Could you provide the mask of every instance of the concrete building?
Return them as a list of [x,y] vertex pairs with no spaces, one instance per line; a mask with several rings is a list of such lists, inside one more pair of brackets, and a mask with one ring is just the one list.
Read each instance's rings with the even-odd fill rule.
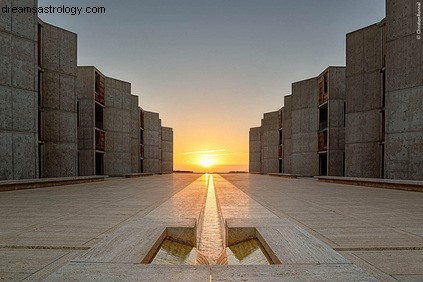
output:
[[283,129],[283,168],[282,173],[292,174],[292,94],[284,97],[283,117],[283,121],[282,125]]
[[[104,116],[104,129],[106,133],[105,151],[104,158],[104,174],[112,176],[121,176],[138,170],[138,166],[132,163],[133,153],[135,158],[140,155],[136,149],[140,146],[133,144],[132,139],[136,134],[139,139],[138,129],[131,135],[131,129],[139,127],[139,115],[132,115],[133,107],[138,107],[138,99],[133,99],[131,92],[131,84],[114,78],[106,77],[105,83]],[[132,148],[133,145],[137,148]]]
[[38,129],[40,138],[39,153],[39,163],[40,177],[44,178],[55,177],[68,177],[78,175],[77,126],[77,110],[75,89],[76,85],[77,59],[77,35],[73,33],[40,21],[38,25],[38,33],[39,74],[38,98],[39,120]]
[[276,112],[265,113],[263,118],[261,122],[261,173],[275,173],[279,172],[279,115],[279,111],[274,111]]
[[304,176],[313,176],[318,175],[319,160],[318,151],[318,140],[317,136],[318,128],[318,81],[316,77],[302,81],[293,83],[292,86],[292,132],[291,130],[292,148],[291,159],[292,173]]
[[[77,36],[73,33],[43,22],[34,14],[18,14],[4,13],[0,22],[0,41],[2,68],[0,78],[0,157],[2,161],[0,165],[0,179],[22,179],[44,177],[64,177],[77,175],[77,134],[76,127],[77,119],[75,89],[77,54]],[[22,1],[10,3],[14,5],[36,5],[37,1]],[[0,8],[6,4],[2,3]]]
[[255,128],[250,128],[249,135],[249,172],[252,173],[260,173],[261,171],[261,140],[260,142],[261,136],[261,128],[259,127],[253,127]]
[[162,165],[161,169],[162,173],[172,173],[173,171],[173,129],[169,127],[162,127],[161,130],[162,130],[161,135],[162,138],[161,143],[162,143],[161,148],[161,159]]
[[[39,56],[38,51],[38,17],[33,14],[20,14],[2,13],[0,17],[0,134],[0,180],[34,178],[39,176],[39,159],[38,108],[39,99],[38,92],[38,60]],[[7,5],[20,5],[24,2],[29,5],[37,1],[26,1],[0,2],[0,9]]]
[[274,111],[276,112],[265,113],[261,121],[261,125],[262,126],[250,129],[250,150],[249,171],[256,173],[275,173],[279,172],[279,157],[280,143],[279,139],[280,111]]
[[104,159],[106,138],[106,134],[104,125],[105,93],[105,88],[106,78],[97,68],[90,66],[78,67],[77,72],[77,85],[76,89],[78,100],[78,149],[79,171],[79,175],[85,176],[92,175],[102,175],[105,173],[104,166]]
[[345,67],[328,67],[318,78],[318,89],[319,94],[318,107],[318,120],[319,124],[318,139],[319,165],[319,175],[340,176],[344,176],[345,150],[345,108],[346,104],[345,99]]
[[417,5],[415,1],[386,0],[386,18],[379,23],[367,27],[347,34],[347,45],[346,94],[347,99],[346,132],[346,176],[360,177],[423,180],[423,126],[422,119],[423,97],[422,93],[423,89],[422,61],[423,40],[417,38]]
[[[131,95],[131,83],[105,77],[96,67],[77,67],[77,35],[73,33],[43,22],[34,13],[24,14],[3,13],[0,17],[0,62],[2,66],[0,75],[0,180],[60,177],[101,174],[118,175],[143,171],[143,122],[137,96]],[[162,128],[160,120],[147,118],[147,171],[156,173],[173,171],[173,133],[171,128]],[[0,6],[10,5],[34,7],[39,3],[34,0],[23,0],[18,2],[3,1]]]
[[[276,112],[265,114],[263,119],[259,139],[257,129],[250,129],[250,172],[295,174],[303,176],[329,175],[334,176],[343,176],[345,132],[344,126],[345,88],[345,67],[327,67],[319,76],[292,84],[292,94],[284,98],[284,107]],[[260,151],[257,150],[257,143],[260,143]],[[252,168],[259,169],[253,172]]]
[[162,132],[161,121],[158,113],[151,112],[147,111],[143,111],[143,123],[144,127],[143,134],[143,168],[142,172],[147,173],[161,173],[161,156],[162,158],[161,149],[162,145],[161,144],[162,136],[161,138]]

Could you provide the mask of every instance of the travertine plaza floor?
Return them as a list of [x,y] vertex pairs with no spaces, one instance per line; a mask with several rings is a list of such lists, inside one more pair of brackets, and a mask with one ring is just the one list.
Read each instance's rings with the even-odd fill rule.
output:
[[[214,175],[214,184],[223,219],[242,219],[269,227],[263,231],[271,240],[270,245],[282,247],[286,244],[291,245],[281,257],[282,264],[266,266],[174,266],[141,264],[141,254],[150,237],[158,236],[161,227],[171,225],[188,218],[198,218],[206,192],[205,176],[193,174],[175,174],[132,179],[112,178],[102,182],[0,193],[0,280],[49,280],[53,281],[69,279],[83,280],[208,281],[332,281],[374,281],[373,277],[382,281],[423,281],[423,193],[324,183],[320,183],[313,179],[285,179],[268,176],[241,174]],[[283,233],[288,222],[311,236],[302,236],[313,243],[296,245],[296,237]],[[297,248],[297,258],[291,252]],[[274,222],[280,227],[270,228]]]

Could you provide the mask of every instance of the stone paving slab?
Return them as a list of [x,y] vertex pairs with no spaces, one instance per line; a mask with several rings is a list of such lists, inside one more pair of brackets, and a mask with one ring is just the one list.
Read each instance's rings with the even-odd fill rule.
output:
[[[176,227],[194,230],[196,226],[196,220],[176,219],[170,221],[162,220],[140,219],[134,219],[113,232],[109,234],[104,235],[103,240],[98,243],[89,250],[74,260],[75,262],[104,263],[135,263],[148,262],[161,243],[169,234],[167,227]],[[190,241],[195,242],[195,231],[184,233],[180,231],[178,233],[179,236],[188,236],[192,238],[177,238],[182,241]]]
[[267,281],[271,282],[276,281],[290,281],[294,282],[303,281],[341,281],[345,282],[349,281],[354,282],[363,281],[364,282],[378,281],[357,267],[351,264],[322,264],[318,265],[312,264],[299,264],[295,265],[281,265],[259,266],[211,266],[212,277],[212,281]]
[[210,270],[208,266],[180,266],[158,265],[129,264],[109,263],[79,263],[73,262],[63,267],[45,279],[45,281],[149,281],[185,281],[206,282],[210,281]]
[[[404,280],[419,281],[423,265],[421,260],[423,239],[423,195],[419,193],[404,191],[381,189],[320,182],[313,179],[286,180],[281,178],[253,175],[222,175],[225,179],[278,216],[288,218],[333,248],[340,249],[356,248],[363,251],[358,253],[354,252],[341,252],[355,263],[382,281],[396,281],[397,276]],[[411,261],[410,266],[416,269],[403,267],[403,274],[392,273],[389,269],[396,264],[400,266]],[[389,248],[418,248],[411,251],[389,251]],[[388,252],[389,256],[383,256]]]

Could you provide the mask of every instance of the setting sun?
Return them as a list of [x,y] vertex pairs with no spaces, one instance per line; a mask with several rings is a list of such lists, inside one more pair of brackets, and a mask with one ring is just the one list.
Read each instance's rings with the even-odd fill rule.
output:
[[202,166],[206,168],[207,168],[211,167],[214,163],[214,159],[213,161],[212,157],[208,156],[202,156],[200,160],[201,167]]

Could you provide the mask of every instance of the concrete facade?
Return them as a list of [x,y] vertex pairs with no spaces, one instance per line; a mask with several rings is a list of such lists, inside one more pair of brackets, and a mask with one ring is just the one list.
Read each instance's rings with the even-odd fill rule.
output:
[[140,99],[135,95],[131,95],[131,116],[130,120],[131,120],[130,124],[131,128],[130,127],[131,143],[131,173],[137,173],[142,171],[140,167],[141,163],[140,155],[141,145],[140,139],[142,138],[141,133],[141,111],[138,104]]
[[172,173],[173,171],[173,129],[169,127],[162,127],[161,130],[161,156],[162,154],[161,161],[162,166],[161,169],[162,173]]
[[250,140],[249,163],[249,171],[252,173],[275,173],[279,172],[279,150],[280,146],[279,133],[279,127],[280,111],[274,111],[276,112],[265,113],[261,122],[261,127],[251,128],[249,136]]
[[104,158],[104,174],[112,176],[121,176],[132,172],[132,152],[131,147],[132,143],[131,128],[131,112],[132,108],[131,85],[130,83],[108,77],[107,76],[105,81],[104,124],[104,129],[106,133],[105,151]]
[[276,112],[265,113],[263,118],[261,122],[261,173],[275,173],[279,172],[279,160],[278,156],[279,148],[279,111],[274,111]]
[[349,34],[347,34],[346,53],[346,121],[345,145],[346,153],[346,176],[355,177],[363,177],[378,178],[382,177],[381,170],[381,144],[383,140],[382,131],[381,113],[383,95],[381,87],[382,83],[382,76],[380,71],[382,68],[382,46],[381,42],[382,34],[382,29],[380,25],[376,24]]
[[295,174],[302,176],[330,175],[335,176],[344,175],[345,125],[344,118],[345,96],[345,67],[327,67],[319,76],[292,84],[292,95],[284,96],[284,107],[276,112],[265,114],[260,128],[260,136],[255,128],[250,129],[250,172]]
[[283,120],[283,172],[285,173],[292,174],[292,94],[284,97]]
[[387,178],[400,179],[423,180],[423,51],[423,39],[417,39],[417,2],[412,0],[400,1],[388,0],[386,7],[386,81],[385,98],[386,102],[385,137],[384,176]]
[[[84,176],[99,174],[118,175],[143,172],[143,134],[142,115],[138,103],[138,97],[131,94],[131,87],[129,83],[106,77],[94,67],[77,67],[77,35],[73,33],[43,22],[34,13],[24,14],[2,13],[0,17],[0,62],[2,66],[0,74],[0,171],[0,180]],[[147,118],[146,139],[147,147],[146,172],[173,172],[173,133],[171,128],[161,128],[161,120]],[[36,7],[39,2],[35,0],[24,0],[20,1],[2,1],[0,7]]]
[[346,104],[345,99],[345,67],[329,67],[318,77],[319,97],[319,130],[318,135],[319,145],[319,175],[340,176],[344,176],[345,148],[345,108]]
[[319,162],[318,153],[318,138],[317,134],[318,130],[318,87],[317,78],[313,78],[298,82],[292,84],[292,173],[304,176],[313,176],[318,175]]
[[[100,134],[104,134],[102,137],[105,138],[104,124],[104,117],[103,113],[104,109],[104,98],[100,101],[97,94],[97,102],[96,99],[96,76],[101,78],[102,81],[105,81],[105,77],[97,68],[90,66],[85,67],[78,67],[77,72],[77,85],[76,89],[78,100],[78,143],[79,175],[84,176],[99,174],[104,174],[104,164],[100,164],[102,158],[96,158],[96,154],[104,154],[105,150],[104,146],[105,142],[102,144],[99,143]],[[96,108],[97,110],[97,121],[96,118]],[[102,114],[102,119],[98,116]],[[95,167],[99,168],[97,172]]]
[[346,144],[346,176],[360,177],[423,180],[423,155],[422,142],[423,138],[422,113],[423,100],[422,96],[423,82],[422,67],[423,57],[421,52],[423,41],[417,38],[417,2],[410,0],[403,1],[393,0],[386,0],[386,6],[387,14],[385,19],[378,23],[351,33],[347,35],[347,60],[346,83],[347,105]]
[[161,121],[158,113],[144,111],[144,153],[143,168],[143,172],[148,173],[161,173]]
[[[37,14],[23,14],[1,13],[0,18],[0,135],[0,180],[35,178],[39,176],[39,159],[38,112],[38,55],[37,51],[38,23]],[[38,5],[36,0],[24,0],[22,1],[1,1],[0,9],[5,6]]]
[[260,127],[256,127],[254,128],[250,128],[249,135],[249,172],[252,173],[260,173],[261,171],[261,129]]
[[40,148],[40,177],[44,178],[55,177],[69,177],[78,175],[77,150],[77,111],[75,86],[76,82],[77,62],[77,35],[73,33],[39,21],[39,54],[42,54],[39,63],[42,70],[39,74],[40,79],[39,92],[39,115],[40,119],[39,128],[41,145]]

